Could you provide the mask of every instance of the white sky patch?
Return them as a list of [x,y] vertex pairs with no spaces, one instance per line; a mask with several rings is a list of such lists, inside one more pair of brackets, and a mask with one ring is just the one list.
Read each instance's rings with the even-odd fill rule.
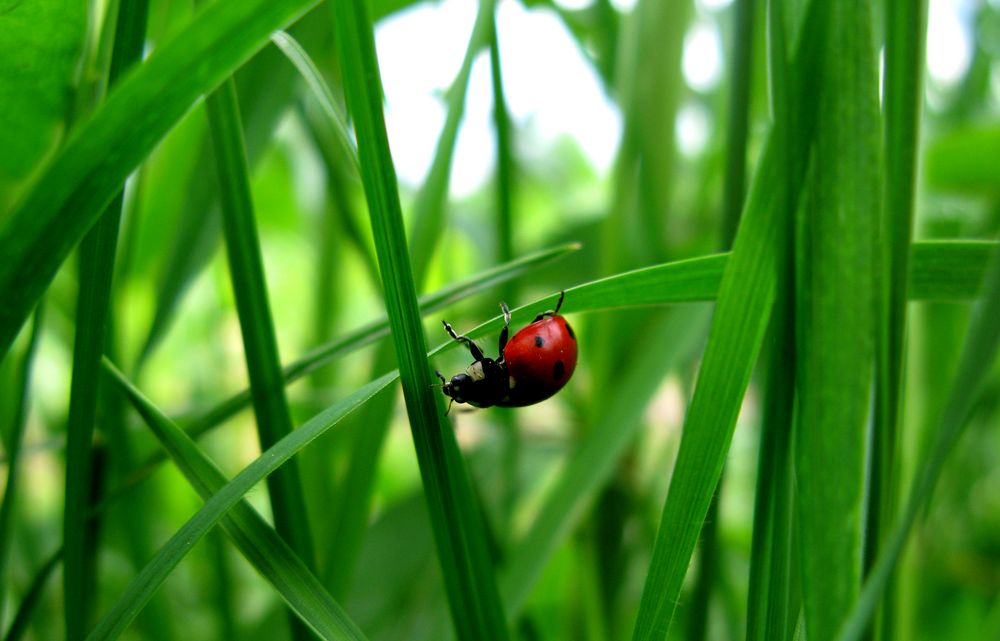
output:
[[970,11],[963,3],[953,0],[930,0],[928,11],[927,65],[930,75],[936,82],[946,85],[954,84],[964,75],[971,61],[971,40],[968,23]]
[[718,30],[714,23],[704,20],[698,20],[685,37],[682,65],[684,77],[690,87],[698,91],[707,91],[711,89],[719,82],[722,72],[722,49],[720,35]]
[[585,9],[593,4],[593,0],[554,0],[556,5],[560,8],[569,11],[575,11]]
[[729,6],[733,0],[697,0],[697,4],[699,7],[708,11],[719,11]]
[[695,101],[688,101],[682,105],[678,112],[676,126],[677,144],[682,153],[688,156],[697,156],[703,151],[709,140],[711,131],[711,116],[703,105]]

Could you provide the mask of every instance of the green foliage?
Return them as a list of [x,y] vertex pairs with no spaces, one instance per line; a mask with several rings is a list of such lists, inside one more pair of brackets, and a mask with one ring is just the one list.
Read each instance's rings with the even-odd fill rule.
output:
[[[544,0],[513,4],[483,0],[469,13],[437,95],[441,111],[421,182],[398,181],[395,162],[407,151],[386,120],[402,108],[383,95],[389,30],[452,5],[388,1],[218,0],[198,8],[152,0],[114,3],[0,2],[0,124],[0,468],[6,470],[0,518],[0,636],[5,639],[218,639],[708,639],[963,639],[997,630],[1000,528],[996,495],[1000,278],[996,66],[998,9],[982,2],[970,24],[972,62],[956,85],[925,73],[926,2],[736,1],[730,4],[641,0],[631,9],[603,0],[576,9]],[[514,332],[554,305],[560,294],[581,346],[577,373],[557,397],[525,409],[446,407],[437,377],[469,366],[469,349],[444,336],[442,317],[495,357],[500,298],[511,305]],[[616,156],[597,168],[574,138],[546,139],[545,123],[523,115],[518,19],[560,26],[578,61],[622,116]],[[465,130],[474,128],[486,105],[496,146],[492,177],[469,194],[458,195]],[[696,53],[707,32],[721,40],[722,74],[698,80]]]

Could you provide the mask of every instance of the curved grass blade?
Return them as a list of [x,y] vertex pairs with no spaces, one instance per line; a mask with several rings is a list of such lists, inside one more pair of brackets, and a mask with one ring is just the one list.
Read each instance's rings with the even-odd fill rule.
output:
[[357,134],[362,174],[392,334],[406,406],[447,593],[458,637],[478,640],[507,639],[507,629],[488,552],[483,526],[451,425],[444,421],[442,397],[434,392],[407,245],[392,158],[390,154],[382,109],[382,89],[374,44],[373,27],[365,0],[347,0],[333,4],[335,25],[347,99]]
[[[363,634],[327,592],[303,561],[249,504],[244,500],[239,502],[222,518],[220,525],[245,557],[274,587],[303,621],[324,638],[333,638],[359,640],[365,638]],[[105,358],[103,365],[170,455],[193,488],[207,501],[225,485],[227,480],[219,469],[177,425],[173,423]]]
[[396,378],[396,373],[391,373],[367,384],[331,406],[280,440],[216,492],[205,504],[181,529],[177,531],[151,561],[130,584],[111,610],[88,637],[88,641],[116,639],[134,618],[180,561],[207,532],[258,483],[281,466],[299,451],[332,427]]
[[857,601],[843,623],[836,637],[837,641],[859,641],[865,633],[872,615],[878,605],[883,590],[891,578],[893,569],[919,513],[930,497],[950,452],[962,434],[1000,348],[1000,279],[1000,247],[994,253],[984,284],[983,296],[975,309],[946,406],[940,420],[934,442],[919,472],[899,520],[889,534]]
[[60,548],[50,556],[36,573],[29,587],[18,608],[5,637],[3,641],[18,641],[26,634],[31,617],[40,600],[46,584],[58,565],[62,558],[62,548]]
[[221,0],[200,11],[187,28],[151,55],[141,67],[126,76],[95,115],[77,128],[12,213],[6,225],[0,231],[0,252],[6,257],[0,264],[0,290],[6,301],[0,309],[0,356],[7,354],[10,343],[67,255],[96,221],[128,175],[200,96],[212,89],[265,44],[270,33],[286,25],[316,0]]
[[321,73],[304,48],[288,32],[278,31],[271,35],[271,40],[275,44],[302,75],[332,127],[334,138],[343,155],[351,159],[355,171],[360,170],[356,147],[350,136],[346,119]]

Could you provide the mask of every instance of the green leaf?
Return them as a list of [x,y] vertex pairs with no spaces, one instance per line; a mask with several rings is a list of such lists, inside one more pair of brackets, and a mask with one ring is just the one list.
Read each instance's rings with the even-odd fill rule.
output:
[[[300,617],[323,638],[360,640],[366,638],[337,603],[333,600],[319,581],[309,570],[304,562],[248,503],[244,500],[236,503],[219,524],[244,556],[272,585]],[[172,422],[105,358],[103,365],[170,455],[193,488],[207,501],[226,485],[226,478],[219,469],[177,425]]]
[[268,41],[269,34],[287,24],[312,4],[314,0],[224,0],[211,4],[196,15],[187,28],[152,54],[141,67],[127,76],[91,118],[76,129],[17,206],[0,232],[0,252],[6,257],[0,264],[0,289],[6,302],[0,309],[0,356],[7,354],[10,343],[67,255],[94,223],[129,174],[201,95],[215,87]]
[[154,558],[130,584],[111,610],[88,637],[88,641],[116,639],[134,618],[180,561],[205,534],[258,483],[272,473],[308,444],[327,431],[360,405],[394,380],[394,373],[371,382],[331,406],[280,440],[216,492],[190,520],[174,534]]
[[82,53],[87,19],[87,4],[71,0],[60,0],[45,2],[20,2],[16,0],[0,1],[0,32],[5,34],[0,43],[0,95],[0,149],[5,150],[0,156],[0,221],[5,221],[4,212],[8,212],[29,175],[43,157],[52,151],[63,135],[70,114],[75,83],[74,75]]
[[426,346],[402,218],[395,173],[389,149],[382,109],[382,89],[374,46],[373,27],[365,0],[350,0],[334,4],[335,26],[347,100],[355,125],[364,184],[387,309],[411,429],[452,614],[458,637],[473,639],[507,639],[507,633],[482,524],[451,425],[443,419],[441,396],[435,393],[426,354]]

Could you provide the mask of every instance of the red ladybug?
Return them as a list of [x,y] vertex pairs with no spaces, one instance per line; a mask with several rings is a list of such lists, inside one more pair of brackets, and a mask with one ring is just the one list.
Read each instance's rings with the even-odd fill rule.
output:
[[464,372],[454,375],[449,382],[438,372],[444,394],[456,403],[467,403],[475,407],[519,407],[535,404],[552,396],[564,386],[573,374],[577,360],[577,342],[573,331],[566,319],[558,315],[565,293],[561,292],[556,308],[539,314],[533,322],[518,332],[508,341],[510,311],[505,303],[501,303],[505,323],[499,338],[499,356],[497,360],[485,357],[478,345],[466,336],[458,335],[447,322],[443,321],[445,329],[452,338],[467,345],[475,361]]

